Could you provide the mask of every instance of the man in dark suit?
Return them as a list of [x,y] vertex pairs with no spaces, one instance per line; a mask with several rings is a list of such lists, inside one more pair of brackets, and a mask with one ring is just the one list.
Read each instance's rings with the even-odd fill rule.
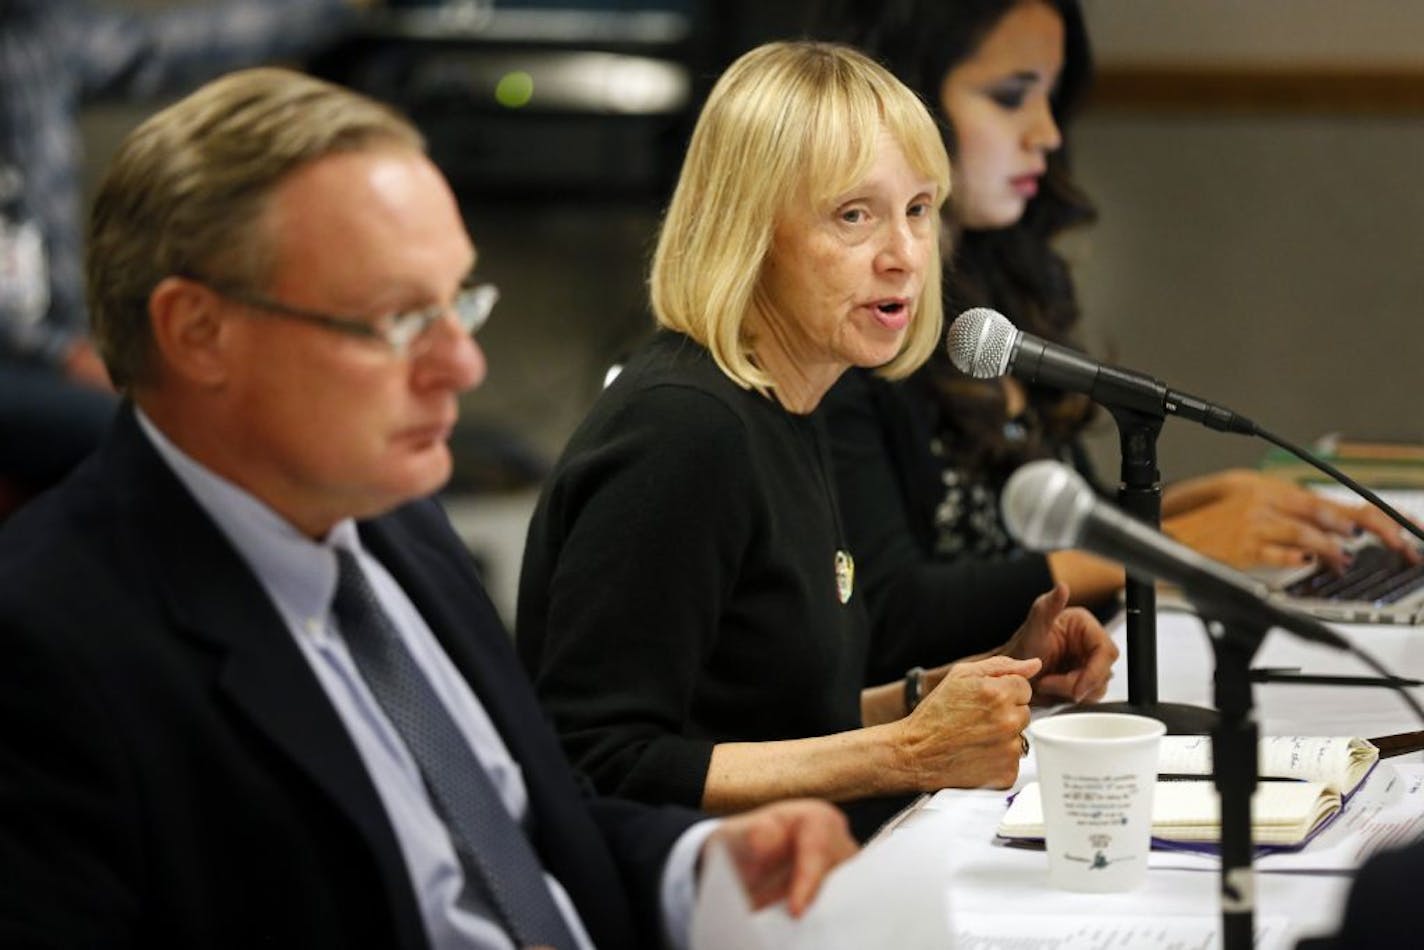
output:
[[854,850],[838,812],[819,802],[789,802],[710,825],[692,813],[586,798],[567,767],[461,545],[428,495],[447,479],[458,395],[483,378],[483,355],[472,336],[493,305],[493,289],[471,284],[475,255],[452,195],[411,126],[371,100],[281,69],[253,70],[220,79],[150,119],[124,142],[99,192],[90,228],[89,297],[105,366],[127,397],[111,437],[68,481],[5,524],[0,541],[0,946],[637,947],[684,940],[696,863],[709,838],[725,841],[753,897],[804,909],[827,870]]

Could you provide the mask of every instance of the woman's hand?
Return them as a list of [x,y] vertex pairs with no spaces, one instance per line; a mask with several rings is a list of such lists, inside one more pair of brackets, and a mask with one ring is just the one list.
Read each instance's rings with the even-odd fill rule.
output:
[[974,788],[984,787],[1007,788],[1016,780],[1022,749],[1020,735],[1029,722],[1028,704],[1033,694],[1029,682],[1042,665],[1036,660],[1017,660],[1004,655],[968,661],[934,671],[942,678],[911,713],[897,724],[899,737],[897,748],[904,772],[917,776],[913,786],[926,792],[946,787]]
[[1239,568],[1299,566],[1317,561],[1343,571],[1350,562],[1343,542],[1363,531],[1372,531],[1385,545],[1416,561],[1420,558],[1417,547],[1406,540],[1404,532],[1382,512],[1369,504],[1341,505],[1288,481],[1249,470],[1232,470],[1186,481],[1168,488],[1163,497],[1164,531],[1181,542],[1213,558]]
[[[1015,781],[1023,745],[1019,736],[1029,721],[1030,678],[1039,672],[1040,661],[995,656],[928,671],[924,682],[936,684],[909,715],[904,715],[902,683],[889,684],[866,691],[883,695],[886,717],[842,733],[803,739],[718,743],[712,748],[701,805],[705,811],[727,814],[792,797],[812,796],[837,801],[938,790],[945,787],[1008,787]],[[889,719],[892,691],[899,711]]]
[[1024,623],[1005,645],[1002,651],[1005,655],[1022,659],[1037,658],[1042,662],[1042,669],[1033,683],[1035,699],[1045,701],[1097,702],[1104,695],[1118,651],[1107,632],[1092,614],[1081,608],[1068,608],[1069,588],[1060,581],[1052,589],[1035,600]]

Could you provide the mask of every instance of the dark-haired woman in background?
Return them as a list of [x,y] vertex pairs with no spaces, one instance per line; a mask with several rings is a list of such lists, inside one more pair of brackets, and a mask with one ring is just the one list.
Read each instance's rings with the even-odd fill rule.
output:
[[[1067,582],[1076,604],[1108,604],[1125,582],[1121,568],[1079,550],[1037,556],[1016,547],[1000,523],[997,496],[1007,476],[1024,461],[1054,456],[1092,474],[1079,438],[1094,411],[1085,396],[1026,385],[1010,377],[978,381],[956,371],[942,349],[908,380],[896,383],[851,369],[824,400],[845,524],[877,629],[877,645],[869,672],[876,681],[923,660],[923,627],[945,625],[946,657],[983,648],[1016,625],[1028,602],[1056,581]],[[1095,208],[1070,175],[1065,131],[1091,80],[1090,48],[1077,0],[863,0],[833,5],[825,30],[830,37],[855,44],[888,67],[935,109],[952,163],[954,186],[945,210],[945,311],[951,317],[970,306],[1000,310],[1027,333],[1072,346],[1080,312],[1069,267],[1052,245],[1056,235],[1095,220]],[[1397,529],[1373,508],[1336,505],[1292,484],[1244,469],[1184,481],[1166,488],[1162,506],[1164,531],[1213,557],[1239,567],[1300,565],[1317,560],[1342,568],[1348,560],[1342,542],[1361,527],[1378,532],[1392,547],[1404,545]]]

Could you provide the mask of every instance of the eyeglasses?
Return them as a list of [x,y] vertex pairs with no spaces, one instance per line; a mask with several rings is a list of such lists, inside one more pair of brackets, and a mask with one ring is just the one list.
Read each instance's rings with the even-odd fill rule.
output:
[[194,277],[189,277],[220,296],[260,312],[303,322],[345,334],[384,342],[399,357],[418,356],[429,348],[434,338],[429,331],[449,312],[465,334],[474,335],[484,326],[499,296],[497,286],[488,283],[472,284],[461,287],[449,305],[439,305],[384,315],[374,320],[340,316],[288,305],[256,293]]

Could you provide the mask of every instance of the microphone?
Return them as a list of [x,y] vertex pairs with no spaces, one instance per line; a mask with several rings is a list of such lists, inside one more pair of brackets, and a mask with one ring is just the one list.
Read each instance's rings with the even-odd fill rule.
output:
[[1350,476],[1301,447],[1234,412],[1190,395],[1172,390],[1154,377],[1101,363],[1081,353],[1022,332],[996,310],[980,307],[964,311],[954,320],[947,334],[946,346],[953,365],[967,375],[981,379],[996,378],[1008,373],[1026,382],[1083,393],[1100,404],[1112,408],[1132,409],[1159,419],[1172,414],[1198,422],[1218,431],[1255,436],[1282,448],[1337,481],[1367,501],[1420,541],[1424,541],[1424,529]]
[[1002,513],[1010,534],[1028,549],[1042,551],[1079,547],[1123,564],[1129,573],[1142,580],[1158,579],[1174,584],[1207,616],[1224,621],[1235,618],[1287,629],[1306,639],[1355,653],[1354,648],[1326,625],[1268,602],[1265,584],[1191,550],[1098,498],[1077,472],[1061,463],[1044,459],[1023,465],[1009,479],[1002,495]]
[[947,349],[954,367],[971,377],[986,379],[1010,374],[1026,382],[1082,393],[1104,406],[1138,411],[1159,418],[1174,414],[1217,430],[1248,435],[1258,435],[1256,424],[1243,416],[1194,396],[1172,390],[1156,378],[1096,361],[1081,353],[1022,332],[996,310],[980,307],[961,312],[947,333]]

